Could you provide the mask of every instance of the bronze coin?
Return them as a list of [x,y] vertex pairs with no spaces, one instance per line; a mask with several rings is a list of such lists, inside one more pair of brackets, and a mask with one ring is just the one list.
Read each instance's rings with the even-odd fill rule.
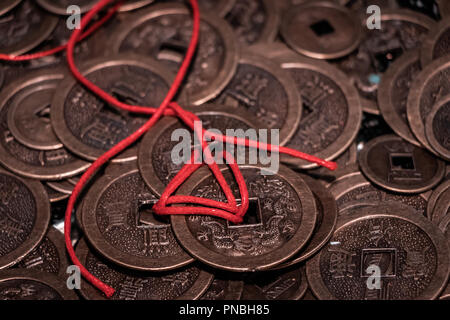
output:
[[245,280],[245,282],[241,300],[300,300],[304,295],[308,287],[306,276],[305,267],[302,265],[287,269],[257,273],[249,275]]
[[409,206],[415,210],[420,215],[426,215],[429,195],[425,193],[411,195],[394,193],[379,188],[369,182],[359,170],[356,170],[345,175],[333,183],[328,188],[335,198],[337,205],[339,217],[347,216],[350,213],[355,210],[371,206],[378,206],[384,203],[398,203]]
[[[384,72],[390,68],[390,64],[403,54],[403,53],[420,47],[428,32],[433,26],[435,22],[430,18],[423,14],[404,9],[392,10],[394,9],[383,9],[381,12],[381,29],[368,30],[366,24],[367,14],[365,14],[361,22],[365,31],[362,42],[356,51],[344,58],[333,61],[338,67],[348,75],[360,94],[362,107],[364,111],[376,115],[380,114],[377,101],[377,92],[380,80],[383,76]],[[367,6],[363,9],[366,10]]]
[[[54,150],[36,149],[29,146],[38,147],[42,141],[45,141],[47,134],[53,131],[46,112],[41,115],[32,114],[37,110],[45,110],[51,100],[50,96],[55,92],[55,85],[64,78],[64,73],[57,69],[41,70],[30,73],[26,77],[21,77],[13,82],[0,93],[0,129],[2,138],[0,142],[0,163],[12,171],[23,176],[37,179],[58,180],[75,175],[85,170],[90,164],[71,154],[65,147],[60,147],[58,140],[54,140],[59,148]],[[25,99],[28,111],[23,123],[17,125],[18,129],[28,127],[37,134],[28,135],[24,129],[19,129],[20,132],[25,132],[24,136],[28,143],[28,146],[21,143],[12,132],[9,127],[8,119],[9,111],[14,105],[24,103]]]
[[[175,130],[183,128],[187,128],[179,120],[167,118],[159,121],[144,137],[141,143],[139,150],[138,158],[139,168],[144,179],[147,184],[155,193],[160,195],[168,184],[182,168],[183,164],[174,164],[171,157],[171,153],[179,141],[172,141],[172,135]],[[190,110],[196,114],[200,119],[205,129],[216,129],[225,134],[227,129],[231,129],[236,130],[241,129],[245,131],[251,128],[256,130],[260,125],[254,121],[252,115],[243,110],[230,110],[221,105],[207,104]],[[190,139],[193,143],[193,134]]]
[[72,290],[68,289],[65,280],[50,273],[33,270],[15,269],[5,270],[0,272],[0,300],[78,300],[77,295]]
[[426,118],[432,110],[433,106],[445,96],[450,94],[450,82],[448,81],[450,69],[450,56],[444,56],[434,61],[425,67],[415,78],[411,86],[407,101],[407,116],[411,129],[418,140],[422,145],[426,147],[429,151],[434,152],[433,148],[429,145],[425,132],[425,124]]
[[[192,30],[192,20],[190,11],[185,5],[174,3],[165,3],[152,6],[136,15],[132,15],[117,25],[109,42],[113,44],[111,52],[115,53],[132,52],[150,56],[163,62],[167,62],[166,66],[174,73],[178,71],[184,54],[182,50],[186,50],[189,44]],[[200,36],[196,54],[184,85],[181,89],[182,94],[186,97],[188,104],[199,105],[217,96],[232,78],[238,64],[238,47],[231,28],[225,21],[211,13],[201,13]]]
[[425,133],[427,138],[430,145],[439,156],[445,160],[450,161],[450,95],[447,95],[433,107],[430,113],[426,118],[425,125]]
[[[283,69],[290,73],[301,96],[303,105],[301,120],[293,135],[285,145],[290,148],[314,155],[325,160],[333,160],[343,153],[352,143],[355,138],[360,127],[362,115],[358,93],[352,85],[346,75],[326,62],[304,59],[292,53],[283,54],[278,51],[273,56]],[[319,166],[296,158],[281,155],[282,162],[303,169],[310,169]]]
[[358,46],[362,37],[362,29],[359,19],[350,11],[344,7],[338,5],[328,1],[310,1],[289,8],[283,15],[280,30],[281,34],[288,45],[301,54],[318,59],[333,59],[345,56],[355,50]]
[[23,269],[28,269],[56,274],[65,277],[68,264],[68,260],[66,253],[65,243],[63,234],[58,230],[51,226],[48,230],[46,235],[36,248],[17,264],[13,267]]
[[[445,235],[447,239],[448,244],[450,245],[450,208],[448,208],[447,211],[447,215],[440,221],[439,226],[441,230]],[[439,300],[450,300],[450,282],[449,282],[441,295],[440,294]],[[448,195],[447,198],[447,202],[450,202],[450,198]]]
[[337,221],[338,213],[336,202],[333,196],[320,182],[305,175],[301,175],[301,178],[306,182],[314,196],[317,209],[317,221],[311,238],[305,247],[301,250],[291,259],[275,267],[275,269],[279,269],[294,265],[311,257],[321,249],[328,241],[332,235]]
[[239,300],[241,299],[244,283],[242,280],[233,279],[236,278],[231,274],[220,273],[214,274],[214,279],[204,294],[200,298],[200,300]]
[[[364,208],[355,214],[350,215],[338,222],[338,226],[328,245],[321,250],[319,254],[307,263],[307,273],[308,281],[314,294],[320,299],[329,299],[354,300],[359,299],[376,300],[435,299],[447,284],[449,265],[449,249],[443,234],[439,229],[423,216],[417,214],[412,208],[390,204]],[[368,284],[369,280],[368,266],[377,266],[380,271],[380,289],[372,288]]]
[[240,44],[244,46],[251,45],[257,43],[266,43],[274,41],[278,31],[278,27],[280,19],[278,9],[273,0],[236,0],[234,5],[225,17],[225,18],[231,26]]
[[384,119],[394,132],[407,141],[417,146],[421,146],[410,129],[407,117],[407,100],[411,85],[415,78],[421,72],[419,50],[411,50],[406,52],[399,58],[392,63],[384,74],[378,88],[378,106]]
[[429,64],[434,60],[446,55],[450,52],[450,21],[448,18],[442,20],[437,24],[433,28],[430,32],[428,37],[424,40],[421,51],[421,63],[423,67],[427,66]]
[[236,1],[237,0],[199,0],[199,5],[202,10],[206,11],[213,12],[218,15],[218,16],[223,17],[232,9]]
[[[65,78],[58,87],[51,106],[51,122],[56,134],[65,146],[74,153],[83,158],[94,161],[105,152],[135,131],[148,120],[148,115],[136,115],[106,104],[72,78]],[[97,58],[89,61],[80,69],[82,74],[90,81],[98,85],[121,101],[129,104],[153,107],[158,107],[164,98],[173,79],[173,75],[169,73],[156,61],[149,58],[131,54],[124,54],[112,56],[108,58]],[[132,161],[137,158],[137,146],[132,146],[114,158],[112,162],[123,162]]]
[[446,0],[437,0],[439,8],[440,13],[442,18],[444,19],[449,17],[450,15],[450,3]]
[[[205,271],[200,269],[196,265],[168,272],[160,272],[156,273],[146,272],[139,272],[117,266],[102,257],[90,248],[83,239],[77,245],[76,252],[81,262],[89,272],[116,290],[111,299],[114,300],[193,300],[197,299],[206,291],[213,279],[213,275]],[[107,300],[104,295],[90,284],[83,280],[81,284],[80,292],[85,299],[92,300]]]
[[317,297],[315,297],[309,288],[308,288],[305,294],[302,298],[301,300],[307,300],[314,301],[318,300]]
[[243,109],[253,114],[253,117],[266,128],[271,129],[279,129],[279,145],[285,145],[294,134],[300,122],[302,111],[302,99],[291,76],[275,62],[250,50],[245,50],[241,55],[237,70],[233,78],[222,93],[213,102],[238,109]]
[[41,183],[37,181],[21,178],[1,169],[0,170],[0,270],[15,264],[22,259],[38,245],[46,233],[50,220],[50,204],[45,190]]
[[431,220],[437,221],[438,219],[434,218],[433,220],[433,215],[434,209],[438,200],[439,200],[442,195],[450,189],[450,180],[448,178],[444,181],[438,186],[434,189],[428,201],[427,210],[427,217]]
[[58,21],[58,18],[51,15],[42,10],[31,0],[23,0],[17,7],[0,17],[0,33],[2,36],[0,39],[0,53],[12,55],[20,55],[36,47],[49,36],[55,27]]
[[394,135],[385,135],[373,139],[363,147],[359,155],[359,164],[363,173],[372,182],[388,190],[401,193],[420,193],[429,190],[438,184],[444,176],[445,172],[445,163],[439,160],[426,150],[415,146]]
[[6,13],[12,9],[19,4],[22,0],[3,0],[1,4],[0,5],[0,16],[4,15]]
[[[248,187],[250,202],[249,209],[242,224],[235,225],[222,219],[208,216],[179,216],[175,215],[171,216],[172,227],[178,240],[187,251],[199,260],[218,269],[239,272],[255,271],[271,269],[292,257],[305,246],[312,235],[316,220],[317,212],[314,198],[307,184],[298,175],[282,165],[277,172],[273,170],[253,165],[242,165],[240,168]],[[192,175],[190,179],[181,186],[177,193],[183,195],[189,195],[224,201],[225,197],[215,178],[207,168],[201,168]],[[222,168],[225,179],[230,185],[235,196],[238,196],[237,186],[228,168]]]
[[127,268],[145,271],[165,271],[175,269],[191,263],[194,259],[187,254],[178,243],[173,233],[168,217],[155,215],[150,208],[158,201],[158,196],[147,187],[137,168],[131,168],[123,165],[123,169],[104,175],[94,182],[84,198],[81,222],[86,236],[89,241],[103,256],[117,264]]
[[79,7],[81,11],[80,13],[85,13],[91,9],[99,1],[95,0],[36,0],[37,3],[43,8],[55,14],[62,15],[69,15],[72,13],[67,12],[67,8],[72,5],[75,5]]

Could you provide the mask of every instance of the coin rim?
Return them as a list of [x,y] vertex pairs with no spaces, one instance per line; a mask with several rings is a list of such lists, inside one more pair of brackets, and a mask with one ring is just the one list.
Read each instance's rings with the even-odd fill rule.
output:
[[426,118],[425,123],[425,134],[429,144],[438,155],[446,161],[450,161],[450,151],[442,146],[438,141],[435,135],[435,131],[433,127],[433,124],[436,113],[440,111],[440,109],[450,102],[450,94],[449,94],[436,103],[433,107],[431,111]]
[[434,56],[434,52],[437,42],[444,33],[450,33],[450,19],[444,19],[434,24],[436,25],[429,31],[428,36],[424,39],[420,53],[420,60],[422,67],[426,66],[436,59]]
[[392,101],[392,90],[396,81],[398,80],[398,75],[403,72],[413,64],[420,61],[420,51],[416,49],[404,53],[392,63],[383,75],[379,84],[377,93],[378,105],[381,115],[386,122],[395,133],[410,143],[419,147],[423,146],[415,137],[408,124],[408,120],[403,118],[397,113]]
[[0,168],[0,175],[5,175],[17,180],[31,193],[35,206],[34,224],[29,236],[17,247],[6,255],[0,256],[0,270],[12,266],[20,261],[30,253],[33,249],[37,247],[44,237],[50,222],[50,203],[46,191],[43,186],[39,181],[22,178]]
[[427,212],[427,217],[431,220],[432,220],[434,208],[439,198],[446,190],[450,188],[450,180],[446,180],[440,184],[436,189],[434,189],[428,201]]
[[[0,7],[0,16],[5,14],[11,10],[21,2],[23,0],[3,0],[4,2]],[[8,3],[5,3],[6,2]]]

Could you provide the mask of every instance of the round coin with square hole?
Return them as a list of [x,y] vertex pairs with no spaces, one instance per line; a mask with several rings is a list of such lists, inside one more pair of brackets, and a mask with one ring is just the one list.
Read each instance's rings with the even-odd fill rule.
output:
[[[447,283],[449,263],[449,249],[443,234],[433,223],[415,212],[412,208],[390,204],[366,208],[341,220],[328,245],[321,250],[319,254],[307,263],[307,278],[313,292],[319,299],[360,300],[424,300],[437,298]],[[374,273],[380,276],[379,282],[373,277]]]
[[93,247],[109,260],[123,267],[143,271],[165,271],[175,269],[193,262],[193,258],[188,255],[181,247],[175,238],[169,221],[166,216],[158,216],[152,212],[152,206],[160,199],[146,185],[137,168],[130,168],[130,166],[123,166],[123,168],[112,173],[104,175],[95,182],[85,197],[82,212],[82,224],[86,237]]
[[[192,22],[190,10],[184,5],[173,3],[166,3],[152,6],[142,11],[137,15],[132,15],[119,24],[110,40],[113,46],[111,50],[116,53],[131,52],[150,56],[162,62],[169,60],[166,65],[173,73],[177,72],[190,42],[192,30]],[[202,13],[200,23],[200,37],[196,52],[190,69],[187,74],[185,84],[181,86],[181,91],[191,105],[199,105],[217,96],[230,80],[235,72],[238,61],[238,48],[237,43],[233,36],[233,32],[229,25],[220,18],[210,13]],[[179,59],[167,59],[168,55],[179,56]]]
[[332,59],[342,57],[348,54],[357,48],[361,40],[362,34],[362,29],[359,20],[350,11],[343,7],[326,1],[315,1],[304,3],[290,8],[283,16],[280,30],[283,37],[289,46],[301,54],[314,58],[321,59]]
[[[199,260],[215,268],[237,272],[243,272],[265,270],[275,267],[293,256],[304,247],[311,236],[317,219],[315,200],[307,184],[296,174],[282,165],[278,171],[264,167],[248,165],[240,165],[240,169],[247,184],[249,195],[249,207],[242,224],[234,224],[226,220],[209,216],[188,215],[190,216],[171,215],[171,221],[174,232],[181,245],[192,255]],[[180,195],[189,195],[221,201],[226,201],[225,197],[217,181],[207,168],[201,168],[193,174],[189,180],[176,192]],[[239,204],[239,194],[237,186],[229,169],[222,167],[223,174]]]
[[450,19],[447,18],[442,20],[437,24],[434,27],[430,32],[429,36],[425,39],[422,46],[421,55],[421,63],[423,67],[426,66],[434,60],[435,60],[450,53]]
[[[57,136],[68,149],[83,158],[94,161],[105,152],[142,126],[148,119],[148,115],[137,115],[108,104],[104,102],[72,78],[66,78],[60,83],[51,105],[51,122]],[[167,72],[161,64],[154,60],[141,56],[129,54],[111,56],[107,58],[99,58],[88,61],[81,69],[81,73],[90,81],[96,84],[121,102],[134,105],[157,107],[163,100],[173,79],[173,75]],[[137,157],[137,146],[133,145],[116,156],[112,162],[124,162],[135,161]]]
[[420,193],[429,190],[438,184],[444,176],[445,172],[445,163],[434,156],[426,150],[415,146],[394,135],[385,135],[371,140],[364,146],[359,155],[359,164],[364,175],[372,182],[388,190],[401,193]]
[[[0,150],[0,163],[17,174],[36,179],[51,180],[58,180],[73,176],[83,171],[88,167],[89,163],[82,160],[68,151],[65,147],[61,146],[59,140],[55,140],[53,136],[48,139],[49,132],[53,132],[53,128],[47,117],[46,108],[50,104],[56,85],[64,79],[64,74],[60,69],[44,70],[31,72],[10,83],[0,94]],[[10,129],[8,120],[11,108],[22,108],[22,103],[31,119],[25,117],[25,124],[18,123],[13,119],[15,130]],[[36,134],[30,135],[22,128],[29,125]],[[51,150],[31,148],[30,146],[38,147],[43,145],[52,146]],[[20,142],[13,133],[13,131],[17,133],[23,141],[27,142],[27,146]],[[45,112],[40,116],[34,114],[35,109]],[[56,145],[60,148],[53,149]]]

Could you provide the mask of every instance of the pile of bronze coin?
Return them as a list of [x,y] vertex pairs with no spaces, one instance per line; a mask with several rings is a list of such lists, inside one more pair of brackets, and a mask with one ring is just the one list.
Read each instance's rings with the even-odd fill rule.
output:
[[[249,209],[242,224],[234,224],[218,217],[193,215],[159,216],[151,209],[182,166],[170,159],[176,142],[171,133],[186,126],[175,117],[163,117],[141,140],[115,157],[93,177],[80,195],[73,218],[72,237],[80,263],[92,274],[115,289],[113,300],[222,300],[379,299],[383,300],[450,299],[450,49],[450,1],[380,0],[199,0],[201,15],[199,44],[191,67],[176,100],[199,117],[207,129],[278,129],[280,145],[339,163],[336,172],[281,154],[278,168],[269,174],[260,163],[239,165],[249,191]],[[67,200],[80,177],[93,161],[144,124],[150,116],[130,113],[107,104],[74,79],[67,66],[65,51],[42,58],[19,62],[0,60],[0,299],[108,299],[84,279],[77,291],[67,288],[67,267],[72,264],[67,257],[62,230]],[[166,95],[185,54],[192,34],[192,14],[187,1],[127,0],[112,19],[75,47],[75,60],[82,75],[123,103],[144,106],[159,106]],[[1,0],[0,5],[0,53],[14,55],[40,52],[65,44],[70,36],[68,6],[75,5],[84,15],[98,0]],[[175,193],[225,201],[223,190],[206,165],[194,173]],[[230,168],[225,165],[219,166],[239,202],[240,193]]]

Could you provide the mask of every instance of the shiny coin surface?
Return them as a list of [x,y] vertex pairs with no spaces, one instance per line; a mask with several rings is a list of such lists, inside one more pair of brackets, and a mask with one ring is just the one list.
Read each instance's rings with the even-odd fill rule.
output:
[[254,53],[250,51],[246,51],[241,56],[237,70],[233,78],[226,88],[214,102],[220,104],[231,107],[243,109],[253,114],[255,119],[264,127],[270,129],[279,129],[279,144],[282,145],[286,144],[295,132],[301,119],[302,111],[302,102],[301,97],[293,81],[292,77],[275,62],[260,55]]
[[280,18],[278,10],[273,0],[236,0],[234,5],[225,17],[225,18],[232,27],[238,40],[241,45],[251,45],[259,42],[266,43],[274,41],[278,31],[278,27]]
[[55,27],[58,21],[58,18],[51,15],[42,10],[31,0],[25,0],[16,7],[0,17],[0,34],[2,35],[0,39],[0,53],[14,55],[19,55],[32,49],[38,45],[48,37]]
[[436,151],[439,156],[448,161],[450,161],[450,95],[448,95],[440,101],[438,101],[429,114],[426,118],[425,125],[425,133],[429,143],[432,148]]
[[53,274],[34,270],[13,269],[11,270],[5,270],[0,272],[0,300],[78,300],[77,296],[73,290],[68,289],[65,280]]
[[117,264],[127,268],[149,271],[164,271],[178,268],[193,262],[192,258],[182,249],[175,238],[169,220],[164,216],[157,216],[151,211],[152,206],[158,201],[158,197],[146,186],[137,168],[130,169],[128,165],[120,169],[100,177],[89,190],[84,200],[82,215],[82,226],[88,240],[103,256]]
[[302,298],[306,292],[308,285],[306,277],[305,267],[301,265],[292,268],[274,271],[267,271],[267,272],[251,274],[246,278],[241,300],[298,300]]
[[385,203],[395,203],[410,206],[420,215],[426,215],[429,195],[425,193],[414,195],[410,195],[394,193],[389,192],[375,186],[370,183],[357,168],[353,168],[357,170],[349,172],[328,187],[336,201],[339,217],[343,217],[348,215],[354,211],[367,207],[378,206]]
[[[105,152],[120,141],[127,137],[147,121],[148,116],[136,115],[106,104],[72,78],[65,78],[58,87],[51,106],[51,122],[56,134],[66,147],[79,156],[89,160],[95,160]],[[120,101],[130,104],[143,106],[158,107],[168,90],[173,76],[165,70],[163,66],[154,60],[136,55],[126,54],[91,60],[81,69],[82,74],[90,81],[101,87]],[[123,162],[132,161],[137,158],[137,146],[132,146],[114,158],[112,162]]]
[[320,182],[305,175],[301,175],[301,178],[307,183],[313,194],[315,199],[317,210],[317,219],[313,234],[306,246],[291,259],[277,266],[276,269],[288,267],[310,258],[312,256],[320,250],[328,241],[332,235],[337,221],[338,213],[336,202],[333,196]]
[[71,11],[67,12],[68,6],[75,5],[79,7],[81,11],[80,13],[84,13],[90,10],[98,1],[96,0],[35,0],[39,5],[45,9],[55,14],[64,15],[68,15],[72,14]]
[[441,195],[445,194],[450,187],[450,180],[448,179],[447,179],[434,189],[429,199],[427,207],[427,217],[431,220],[435,220],[433,221],[439,222],[439,219],[435,218],[433,218],[433,215],[434,209],[438,200],[440,199]]
[[[133,15],[119,24],[110,41],[113,45],[112,52],[132,52],[150,56],[161,61],[167,62],[167,65],[174,73],[178,71],[184,56],[184,52],[189,45],[192,29],[192,20],[190,10],[182,4],[167,3],[152,6],[137,15]],[[190,104],[199,105],[217,96],[230,80],[235,72],[238,61],[238,48],[232,29],[224,20],[210,13],[201,13],[200,36],[196,54],[191,69],[186,78],[186,82],[181,90]]]
[[[442,232],[427,219],[408,207],[389,205],[382,205],[375,207],[368,207],[340,221],[336,230],[328,245],[322,249],[320,253],[307,263],[307,275],[309,283],[315,295],[320,299],[330,299],[353,300],[357,299],[380,300],[435,299],[447,284],[449,263],[449,249]],[[380,288],[372,287],[368,277],[372,274],[372,269],[380,271]]]
[[22,259],[38,245],[46,233],[50,220],[50,204],[45,190],[40,182],[21,178],[0,169],[0,269],[13,265]]
[[0,16],[6,13],[12,9],[19,4],[22,0],[4,0],[0,5]]
[[435,60],[450,53],[450,19],[447,18],[442,20],[431,30],[429,35],[423,43],[421,53],[421,60],[422,66],[426,66],[434,60]]
[[[213,275],[195,266],[186,267],[173,271],[160,273],[138,272],[125,268],[121,268],[105,259],[90,249],[84,240],[81,240],[77,246],[76,253],[80,260],[87,270],[102,281],[115,289],[115,294],[109,299],[118,300],[190,300],[197,299],[206,291],[213,279]],[[106,300],[106,297],[97,289],[83,280],[80,291],[83,297],[89,300]]]
[[391,63],[401,56],[404,52],[415,49],[420,47],[428,32],[434,25],[435,21],[422,14],[404,9],[395,10],[389,9],[383,9],[381,12],[381,29],[368,30],[365,21],[367,14],[364,14],[364,18],[362,22],[365,32],[363,40],[357,50],[348,56],[333,62],[350,77],[353,83],[356,87],[360,95],[363,110],[369,113],[378,115],[380,113],[377,103],[377,91],[379,83],[382,78],[385,71],[389,69]]
[[425,122],[427,117],[436,103],[450,93],[450,82],[448,81],[448,77],[450,70],[450,56],[444,56],[434,61],[425,67],[415,78],[411,86],[407,101],[407,117],[411,128],[418,141],[429,150],[434,152],[426,137],[425,130]]
[[[301,96],[303,104],[301,120],[295,132],[285,145],[290,148],[305,152],[327,160],[333,160],[345,151],[352,143],[356,136],[359,129],[362,115],[358,94],[344,73],[325,62],[304,59],[292,54],[276,55],[276,61],[280,63],[283,69],[290,74]],[[300,159],[281,155],[282,161],[297,168],[306,169],[317,167],[317,165]]]
[[359,19],[353,15],[350,11],[343,7],[328,1],[312,1],[289,8],[283,16],[280,31],[284,39],[288,45],[301,54],[314,58],[321,59],[332,59],[342,57],[348,54],[357,48],[361,40],[362,34],[362,29]]
[[[236,225],[219,218],[200,216],[171,216],[172,227],[178,240],[187,251],[199,260],[218,269],[240,272],[263,270],[269,269],[289,259],[305,246],[312,234],[316,221],[317,212],[314,197],[306,183],[297,175],[286,167],[281,166],[277,173],[267,168],[261,173],[262,167],[246,165],[239,167],[247,184],[250,200],[249,209],[242,224]],[[183,195],[188,195],[224,201],[224,195],[214,176],[205,168],[201,168],[181,187],[177,193]],[[231,184],[232,192],[238,197],[237,186],[229,170],[224,168],[223,173],[227,182]]]
[[[139,150],[138,162],[141,173],[148,186],[157,194],[162,194],[165,188],[168,184],[182,168],[183,164],[175,164],[172,158],[172,152],[176,146],[180,144],[179,140],[173,141],[172,136],[177,129],[188,129],[179,120],[167,118],[161,120],[146,134],[141,143]],[[202,126],[206,129],[215,129],[226,135],[226,130],[240,130],[257,129],[259,124],[253,120],[252,115],[244,110],[230,110],[221,105],[207,104],[190,110],[199,117],[202,122]],[[191,145],[198,144],[194,139],[193,134],[191,136]],[[189,135],[191,131],[189,128]]]
[[200,300],[241,300],[242,293],[244,285],[244,281],[233,279],[234,277],[230,274],[221,274],[219,273],[214,275],[214,279],[205,293],[201,296]]
[[66,254],[65,243],[63,234],[53,227],[50,227],[40,244],[15,266],[16,268],[33,270],[46,272],[64,276],[66,275],[66,271],[68,264],[68,260]]
[[362,171],[369,180],[383,188],[396,192],[403,193],[420,193],[431,189],[441,181],[445,173],[445,163],[439,160],[426,150],[417,147],[403,140],[399,137],[394,135],[385,135],[372,140],[364,146],[359,155],[359,164]]
[[[86,169],[90,165],[71,153],[55,138],[49,118],[48,109],[55,91],[56,85],[64,79],[64,73],[60,70],[43,70],[30,73],[26,76],[20,78],[13,82],[0,93],[0,131],[1,135],[0,148],[0,161],[4,166],[20,175],[32,178],[50,180],[57,180],[76,175]],[[16,129],[11,131],[8,119],[10,115],[11,108],[18,108],[26,111],[26,116],[21,117],[18,124],[13,116]],[[52,150],[40,149],[37,149],[43,146],[50,146]],[[20,140],[28,143],[25,146]],[[28,130],[35,133],[29,135]],[[18,134],[19,140],[14,133]]]
[[378,90],[378,106],[383,117],[386,122],[392,129],[398,135],[409,142],[420,147],[420,144],[415,137],[409,126],[407,116],[407,99],[412,83],[421,70],[420,63],[420,50],[412,50],[404,53],[402,56],[392,63],[382,77]]

